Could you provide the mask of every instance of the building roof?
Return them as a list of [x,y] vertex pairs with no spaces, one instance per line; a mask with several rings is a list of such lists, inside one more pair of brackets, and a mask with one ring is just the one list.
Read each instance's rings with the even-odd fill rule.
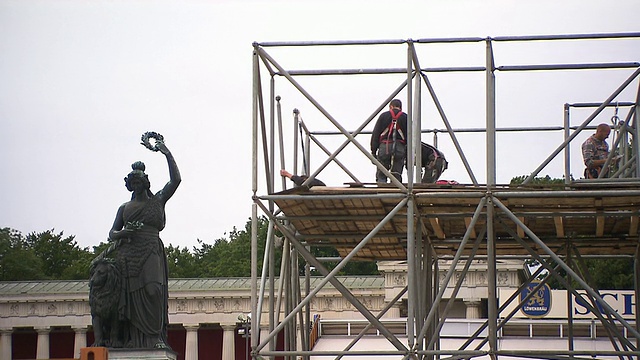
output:
[[[88,280],[43,280],[41,281],[28,281],[0,282],[0,296],[23,295],[89,293]],[[198,291],[225,290],[249,290],[251,287],[251,278],[204,278],[200,279],[169,279],[169,292]],[[384,277],[380,276],[339,276],[335,277],[348,288],[352,289],[363,288],[384,288]],[[310,278],[312,288],[321,282],[324,277],[314,276]],[[334,288],[329,282],[325,287],[330,288]],[[304,282],[304,278],[302,276],[299,281]]]

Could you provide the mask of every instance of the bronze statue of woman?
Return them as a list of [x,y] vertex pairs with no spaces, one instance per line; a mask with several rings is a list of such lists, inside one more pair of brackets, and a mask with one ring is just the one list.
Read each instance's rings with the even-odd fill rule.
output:
[[121,339],[124,348],[169,348],[167,341],[168,309],[168,274],[166,254],[159,233],[165,227],[165,204],[175,192],[181,181],[181,177],[175,160],[159,134],[152,133],[156,140],[155,146],[149,148],[165,155],[168,163],[170,179],[162,189],[154,194],[150,190],[150,185],[143,162],[137,162],[132,165],[133,170],[124,178],[127,189],[132,192],[131,200],[121,205],[118,210],[108,238],[116,244],[116,263],[122,278],[121,284],[122,288],[118,306],[119,317],[124,323]]

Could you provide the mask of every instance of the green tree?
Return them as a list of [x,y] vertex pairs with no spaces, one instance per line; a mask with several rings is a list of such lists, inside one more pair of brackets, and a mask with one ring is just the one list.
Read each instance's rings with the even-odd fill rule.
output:
[[45,278],[42,261],[35,253],[34,251],[27,246],[21,233],[15,230],[3,227],[0,231],[0,280],[5,281],[15,281],[36,280]]
[[[200,247],[194,249],[196,261],[203,277],[243,277],[250,276],[251,264],[251,223],[250,219],[242,230],[235,228],[229,233],[229,237],[217,239],[213,244],[207,244],[198,239]],[[339,275],[371,275],[378,274],[376,262],[362,262],[352,261],[340,271]],[[258,221],[258,268],[262,267],[269,221],[262,216]],[[310,251],[317,257],[339,257],[338,252],[332,247],[321,247],[313,246]],[[275,255],[276,271],[278,276],[282,255],[282,248],[276,248]],[[300,256],[299,267],[299,274],[304,275],[305,260]],[[330,270],[336,267],[338,262],[328,262],[323,264]],[[317,271],[311,275],[319,275]]]
[[169,278],[196,278],[201,277],[201,272],[194,255],[189,251],[187,247],[182,248],[169,245],[166,249]]
[[[552,178],[548,175],[542,177],[534,177],[527,185],[538,187],[543,187],[545,186],[555,188],[560,188],[564,187],[565,183],[564,178]],[[523,174],[522,176],[518,176],[511,179],[510,185],[521,185],[528,176]],[[574,180],[572,175],[569,180]]]
[[107,249],[111,244],[110,242],[99,242],[101,243],[96,246],[93,246],[92,255],[93,257],[97,256]]
[[[201,277],[245,277],[250,276],[251,266],[251,220],[248,220],[244,228],[240,230],[234,227],[227,238],[222,238],[215,240],[213,244],[207,244],[198,238],[199,248],[194,248],[194,254],[198,265],[202,272]],[[263,258],[269,222],[265,217],[258,218],[258,233],[257,237],[258,245],[258,268],[262,267]],[[279,264],[281,257],[281,249],[276,249],[275,253],[276,263]]]
[[[25,237],[17,231],[6,228],[0,230],[0,272],[1,280],[73,279],[78,280],[88,279],[90,262],[111,244],[102,242],[91,250],[87,248],[80,248],[77,244],[74,236],[64,236],[63,232],[55,233],[53,229],[38,233],[34,232]],[[243,229],[234,228],[227,237],[219,238],[211,244],[198,239],[199,247],[194,247],[192,252],[187,249],[170,245],[166,247],[169,275],[173,278],[240,277],[250,277],[251,265],[251,220],[248,220]],[[378,273],[376,262],[351,262],[339,274],[344,275],[369,275]],[[258,219],[258,268],[262,267],[263,257],[269,222],[264,216]],[[331,247],[312,247],[310,251],[319,257],[338,257],[337,251]],[[278,272],[282,256],[282,247],[276,247],[275,256],[276,271]],[[300,258],[300,273],[304,274],[304,260]],[[324,264],[331,270],[336,266],[337,262]]]
[[[582,266],[576,264],[573,269],[577,274],[582,274],[582,278],[591,286],[600,290],[629,290],[634,288],[633,271],[633,260],[626,258],[590,258],[584,259]],[[556,278],[549,280],[549,286],[555,289],[565,289],[565,286],[561,284]],[[570,282],[573,288],[581,288],[573,278]],[[557,272],[563,277],[567,274],[563,269]]]
[[[376,261],[350,261],[339,271],[338,275],[378,275],[379,273]],[[316,246],[311,248],[311,251],[317,258],[322,257],[339,257],[339,253],[334,247],[324,246],[320,247]],[[329,261],[322,264],[330,271],[338,265],[338,262]],[[304,274],[304,268],[305,264],[304,260],[300,260],[300,275]],[[318,271],[312,271],[312,275],[318,275]]]
[[[26,244],[43,263],[43,270],[46,278],[53,279],[77,279],[88,278],[88,266],[91,256],[90,251],[86,248],[83,249],[78,246],[74,236],[63,237],[63,232],[56,234],[52,229],[39,233],[34,232],[27,235],[25,239]],[[81,270],[83,267],[86,269],[83,276]],[[68,269],[72,267],[76,269]],[[79,264],[74,263],[79,262]]]
[[625,258],[617,258],[615,259],[588,259],[587,262],[590,273],[594,276],[595,287],[599,289],[625,289],[629,290],[634,288],[633,269],[633,259]]

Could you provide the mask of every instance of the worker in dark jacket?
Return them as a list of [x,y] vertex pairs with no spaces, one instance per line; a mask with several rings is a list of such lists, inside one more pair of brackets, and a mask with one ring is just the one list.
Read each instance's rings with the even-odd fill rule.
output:
[[[300,176],[296,175],[293,175],[287,171],[281,168],[280,172],[281,176],[286,177],[293,181],[296,186],[302,186],[302,185],[308,178],[308,176],[304,175]],[[309,189],[310,188],[314,186],[326,186],[321,180],[317,179],[314,178],[308,185]]]
[[[372,155],[378,159],[386,169],[388,169],[398,181],[402,182],[402,173],[406,155],[407,119],[407,115],[402,112],[402,101],[395,99],[390,102],[389,111],[382,113],[376,123],[371,138],[371,149]],[[387,176],[379,169],[376,170],[376,182],[387,183]]]

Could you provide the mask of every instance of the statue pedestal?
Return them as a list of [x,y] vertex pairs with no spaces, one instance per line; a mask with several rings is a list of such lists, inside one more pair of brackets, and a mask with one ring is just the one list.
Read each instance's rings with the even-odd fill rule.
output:
[[166,349],[137,349],[115,348],[109,348],[109,360],[177,360],[177,355],[174,351]]

